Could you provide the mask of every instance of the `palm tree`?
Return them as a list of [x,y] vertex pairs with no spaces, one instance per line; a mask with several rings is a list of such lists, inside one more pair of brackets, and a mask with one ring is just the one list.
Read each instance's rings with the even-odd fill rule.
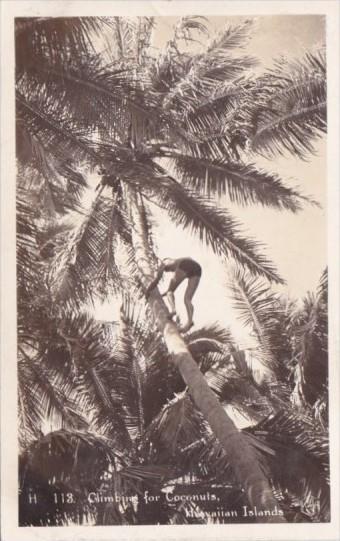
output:
[[[120,324],[99,324],[84,316],[67,320],[63,345],[59,344],[58,363],[65,359],[64,377],[68,382],[68,399],[77,397],[74,406],[83,425],[68,424],[63,420],[62,428],[56,429],[57,419],[54,411],[54,430],[43,436],[39,435],[23,450],[20,460],[21,493],[20,508],[20,524],[27,525],[81,523],[102,524],[199,523],[208,517],[220,523],[253,521],[241,512],[247,501],[234,476],[229,457],[223,450],[193,403],[183,382],[171,365],[166,362],[169,356],[160,336],[155,334],[144,318],[136,317],[129,303],[124,305]],[[245,379],[239,368],[238,353],[228,331],[217,327],[193,331],[188,337],[189,346],[209,384],[223,404],[236,404],[240,411],[255,418],[250,401],[251,395],[258,403],[267,404],[267,410],[263,407],[257,423],[242,434],[256,450],[258,460],[271,469],[267,473],[273,480],[276,493],[288,517],[294,516],[294,521],[326,521],[329,501],[326,439],[312,424],[282,412],[275,416],[268,415],[270,402],[263,389],[250,380],[244,393]],[[48,355],[41,359],[40,369],[51,376],[56,348],[51,345]],[[26,505],[32,492],[45,505],[32,512],[32,505]],[[144,501],[145,490],[156,499],[152,503]],[[229,509],[237,509],[238,517],[228,515]],[[121,502],[112,500],[113,493],[121,497]],[[77,368],[77,378],[71,377],[75,364]],[[53,380],[51,386],[57,395],[57,385]],[[217,515],[215,497],[220,498]],[[290,467],[278,467],[285,460]],[[180,505],[177,500],[188,497]],[[67,493],[72,501],[66,502]],[[194,493],[196,500],[189,500]],[[27,380],[32,384],[32,375]]]
[[328,423],[328,312],[327,308],[328,302],[328,291],[327,268],[321,276],[318,289],[315,294],[310,293],[304,298],[302,307],[294,314],[295,332],[294,348],[296,364],[293,368],[294,382],[294,389],[292,395],[292,399],[300,408],[310,410],[318,421],[327,429]]
[[[314,520],[328,520],[329,512],[328,386],[327,289],[327,271],[323,271],[316,294],[309,293],[299,302],[273,292],[263,281],[254,279],[246,273],[234,272],[230,279],[230,288],[242,322],[253,330],[255,342],[252,354],[265,368],[269,377],[254,384],[262,399],[255,398],[257,406],[253,415],[251,411],[252,401],[248,399],[246,412],[256,425],[251,429],[252,433],[264,435],[264,442],[276,452],[274,461],[269,460],[272,468],[279,467],[274,476],[278,488],[294,495],[302,510]],[[238,380],[238,387],[227,382],[219,385],[221,399],[235,395],[240,385]],[[252,371],[244,360],[245,352],[237,352],[243,359],[242,367],[249,383],[254,383]],[[291,464],[291,475],[283,474],[285,460]],[[257,423],[259,413],[263,418]],[[292,469],[293,462],[297,470]]]
[[[252,353],[267,369],[271,376],[271,384],[280,384],[280,393],[275,392],[276,400],[281,393],[283,403],[289,398],[296,407],[304,412],[312,414],[327,427],[328,347],[327,270],[321,276],[317,292],[313,293],[309,292],[300,302],[288,298],[275,292],[265,283],[239,271],[232,273],[229,284],[235,305],[244,324],[251,328],[256,339],[256,343]],[[277,407],[281,408],[278,401]]]
[[[257,82],[244,75],[254,63],[253,59],[231,53],[244,39],[248,25],[228,29],[208,46],[204,54],[182,54],[179,49],[180,41],[193,27],[203,32],[204,26],[194,18],[181,20],[163,55],[153,58],[146,54],[154,21],[140,18],[137,22],[116,18],[112,20],[85,19],[31,19],[18,21],[17,74],[18,157],[39,172],[40,189],[47,190],[69,206],[69,195],[78,196],[85,184],[80,168],[84,161],[106,167],[98,195],[65,249],[55,257],[62,265],[51,286],[56,300],[82,303],[95,294],[105,294],[121,284],[115,253],[118,245],[129,256],[133,252],[132,270],[140,289],[144,291],[154,273],[149,204],[161,206],[175,223],[192,229],[217,253],[223,256],[230,255],[255,274],[265,276],[272,281],[281,281],[274,268],[258,250],[257,242],[238,233],[239,226],[226,210],[217,207],[214,196],[225,192],[231,200],[246,204],[255,202],[293,211],[298,210],[303,199],[296,191],[285,187],[275,175],[260,171],[240,157],[249,139],[254,104],[263,109],[263,99],[273,100],[275,76],[262,79],[263,93],[253,89]],[[268,483],[253,455],[251,446],[246,443],[208,386],[175,324],[169,321],[166,307],[157,289],[149,295],[148,302],[159,330],[163,335],[172,359],[188,386],[191,396],[229,455],[239,481],[246,489],[251,504],[271,508],[275,505]],[[91,51],[91,34],[103,25],[113,26],[115,63],[110,66],[104,64],[101,56]],[[318,122],[305,136],[307,142],[324,126]],[[324,111],[314,106],[309,112],[312,120]],[[250,122],[246,123],[240,111],[250,112]],[[104,196],[109,187],[113,194],[112,199]],[[289,138],[292,130],[287,129],[284,137]],[[307,96],[314,90],[307,87]]]
[[[65,524],[69,521],[111,524],[162,522],[167,523],[195,523],[213,515],[214,504],[208,500],[177,506],[161,499],[151,505],[138,498],[138,513],[133,513],[127,498],[148,489],[150,494],[160,495],[159,486],[173,490],[173,498],[185,497],[189,489],[197,494],[220,493],[220,509],[234,509],[237,500],[240,509],[247,504],[230,467],[230,456],[224,452],[193,404],[181,379],[167,362],[169,356],[158,335],[141,320],[135,320],[129,303],[123,305],[120,327],[105,324],[104,329],[85,314],[64,313],[62,325],[58,311],[47,310],[48,303],[34,253],[36,231],[30,221],[32,209],[24,199],[18,201],[19,219],[18,236],[19,282],[22,286],[20,307],[19,386],[22,454],[20,462],[21,480],[20,524]],[[327,434],[291,411],[284,415],[281,410],[288,402],[282,391],[283,377],[269,395],[266,386],[256,383],[227,331],[213,327],[192,332],[187,337],[188,346],[212,390],[216,393],[221,403],[236,406],[239,412],[257,423],[249,432],[243,434],[243,441],[248,434],[256,434],[249,441],[255,450],[259,461],[269,463],[271,477],[286,515],[294,520],[326,520],[329,507]],[[243,288],[243,306],[238,300],[238,308],[256,318],[258,336],[268,338],[259,343],[259,355],[267,359],[264,347],[269,344],[277,359],[283,363],[272,321],[282,330],[282,310],[264,285],[246,289],[245,280],[238,277],[237,295]],[[117,492],[126,496],[124,509],[112,502],[100,508],[88,501],[88,492],[98,492],[102,498]],[[46,505],[35,514],[27,502],[32,490]],[[25,304],[33,287],[35,294],[34,311]],[[42,436],[41,430],[48,422],[59,429]],[[66,492],[75,495],[77,504],[63,502]],[[234,518],[220,514],[215,520],[228,523]],[[243,516],[240,511],[236,522],[252,520]],[[296,325],[284,326],[299,335]],[[282,468],[283,458],[289,463],[289,468]],[[281,348],[287,357],[287,347],[285,343]],[[292,473],[292,464],[296,464],[296,474]],[[90,475],[88,460],[93,464]],[[292,383],[286,385],[292,393]],[[108,473],[113,467],[116,474]],[[288,374],[282,370],[277,374]]]
[[[177,494],[182,494],[185,487],[183,480],[192,472],[195,476],[195,490],[206,492],[212,479],[202,469],[203,460],[200,455],[195,468],[195,456],[188,460],[188,447],[193,447],[208,435],[207,426],[193,405],[179,376],[166,361],[168,354],[160,338],[144,321],[134,315],[129,302],[122,307],[122,317],[119,325],[97,323],[84,314],[68,318],[62,336],[49,336],[50,349],[38,359],[40,372],[47,376],[39,386],[34,386],[32,374],[22,373],[31,389],[31,394],[22,392],[22,399],[32,407],[32,416],[35,420],[35,437],[23,446],[20,461],[20,525],[61,525],[69,523],[127,524],[189,522],[191,504],[178,506],[167,502],[159,489],[171,482]],[[231,335],[226,331],[213,327],[191,333],[188,346],[197,352],[197,357],[206,363],[209,352],[226,351]],[[145,504],[143,495],[146,491],[163,496],[159,502]],[[65,410],[56,407],[59,388],[65,390],[67,380],[67,391],[63,397]],[[43,505],[33,511],[28,499],[33,493]],[[53,430],[42,436],[41,427],[52,417]],[[229,479],[223,497],[234,494],[241,489],[232,486]],[[55,366],[63,362],[64,371],[58,382],[54,377]],[[31,337],[30,347],[41,345],[42,336],[37,333]],[[72,423],[67,415],[67,405],[73,400],[73,421],[78,419],[78,424]],[[42,409],[38,400],[29,400],[30,395],[41,400],[47,405],[44,418],[39,418]],[[178,411],[186,403],[186,414],[178,416]],[[169,447],[168,442],[175,430],[176,436]],[[120,496],[121,500],[112,501],[112,495]],[[25,353],[29,366],[33,360]],[[164,421],[158,431],[157,426],[163,417]],[[172,423],[168,414],[171,403]],[[207,460],[205,470],[212,470]],[[240,492],[237,499],[246,501]],[[48,385],[48,392],[44,394],[44,387]],[[25,410],[21,409],[21,416],[25,416]]]

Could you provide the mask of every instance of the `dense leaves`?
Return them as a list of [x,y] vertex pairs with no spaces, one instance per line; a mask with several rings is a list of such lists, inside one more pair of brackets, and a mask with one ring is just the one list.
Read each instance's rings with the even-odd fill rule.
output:
[[[281,280],[272,264],[252,249],[256,242],[237,239],[237,225],[233,219],[214,214],[215,195],[228,194],[231,200],[243,204],[259,203],[293,211],[299,210],[303,200],[297,191],[288,187],[275,175],[257,169],[254,165],[244,162],[241,153],[250,138],[259,99],[273,101],[273,89],[279,87],[277,72],[254,81],[244,74],[254,65],[254,60],[236,51],[249,36],[251,25],[248,21],[236,27],[228,27],[200,53],[180,52],[181,44],[207,32],[204,19],[187,17],[182,19],[176,27],[173,41],[167,43],[163,56],[151,56],[149,48],[154,21],[150,19],[61,18],[56,21],[48,19],[17,20],[18,49],[17,78],[18,157],[40,172],[55,192],[60,181],[65,183],[63,207],[74,205],[84,186],[78,167],[83,162],[102,165],[122,182],[138,182],[138,191],[150,190],[150,180],[157,180],[158,190],[152,189],[151,200],[164,207],[169,218],[195,231],[220,253],[227,253],[253,272],[273,280]],[[322,57],[309,55],[304,63],[285,67],[280,80],[308,76],[317,78],[322,68]],[[114,58],[109,64],[107,54],[98,54],[94,45],[99,28],[112,39]],[[163,174],[177,177],[178,187],[164,186]],[[26,56],[21,59],[19,50],[24,43],[29,43]],[[159,160],[165,170],[157,177],[149,172],[159,168]],[[180,188],[179,183],[197,202],[198,208]],[[312,87],[308,85],[306,97],[301,97],[300,101],[307,100]],[[307,130],[308,123],[304,117],[301,130]],[[168,167],[163,158],[170,158]],[[104,264],[101,277],[106,273]],[[312,116],[309,124],[316,122]],[[198,202],[204,196],[206,201]]]
[[302,61],[289,63],[284,59],[278,62],[275,68],[265,76],[265,82],[270,88],[267,103],[255,107],[253,112],[254,134],[251,140],[251,146],[256,151],[265,153],[270,155],[283,153],[288,151],[300,157],[304,157],[313,151],[313,142],[321,133],[326,131],[327,98],[326,93],[326,62],[325,49],[312,53],[306,53]]

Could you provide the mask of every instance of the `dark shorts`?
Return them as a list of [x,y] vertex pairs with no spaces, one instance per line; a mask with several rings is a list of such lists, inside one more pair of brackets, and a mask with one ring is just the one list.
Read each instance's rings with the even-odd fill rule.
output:
[[188,259],[181,261],[178,267],[181,270],[186,273],[186,274],[188,278],[196,276],[199,277],[201,276],[202,272],[201,266],[195,261]]

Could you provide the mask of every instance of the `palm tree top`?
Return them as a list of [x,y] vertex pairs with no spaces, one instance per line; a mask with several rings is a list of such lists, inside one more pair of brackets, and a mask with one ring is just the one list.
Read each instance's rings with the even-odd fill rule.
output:
[[[233,202],[243,205],[257,204],[297,212],[306,200],[298,191],[285,185],[277,175],[260,169],[246,158],[247,150],[296,149],[299,137],[299,152],[311,148],[309,141],[323,129],[322,121],[325,77],[323,56],[309,54],[304,61],[273,70],[260,76],[251,73],[257,60],[246,55],[241,48],[250,37],[252,26],[250,20],[236,26],[230,25],[197,52],[188,50],[182,53],[181,45],[207,34],[206,20],[196,17],[186,17],[178,21],[173,37],[160,54],[149,53],[155,21],[151,18],[67,18],[17,21],[18,56],[17,63],[17,122],[18,157],[35,169],[44,180],[41,185],[61,195],[66,202],[78,184],[78,198],[86,183],[78,167],[84,160],[94,166],[105,166],[103,185],[115,190],[120,185],[122,202],[130,190],[140,192],[146,206],[158,205],[177,224],[199,235],[215,253],[233,258],[254,273],[278,282],[282,281],[274,266],[260,251],[260,243],[244,237],[238,224],[226,210],[216,206],[216,199],[225,195]],[[101,28],[111,36],[113,57],[109,65],[106,56],[96,51],[93,37]],[[273,106],[280,105],[282,112],[287,102],[294,114],[284,111],[282,119],[268,122],[258,119],[279,118]],[[311,103],[310,110],[298,113],[300,103]],[[129,228],[127,211],[124,224]],[[26,51],[26,57],[20,58],[21,51]],[[115,266],[110,256],[105,259]],[[295,125],[303,120],[301,128]],[[305,134],[297,135],[299,129]]]

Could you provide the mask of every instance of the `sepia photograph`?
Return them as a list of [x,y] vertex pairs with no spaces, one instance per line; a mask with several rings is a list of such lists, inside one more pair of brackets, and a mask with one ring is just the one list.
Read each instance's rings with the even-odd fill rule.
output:
[[[184,528],[186,538],[205,539],[205,527],[222,525],[225,537],[238,525],[327,525],[334,519],[330,462],[329,308],[328,171],[328,73],[327,18],[325,14],[277,12],[259,14],[242,2],[244,14],[206,13],[197,6],[197,12],[134,12],[84,15],[24,13],[13,18],[14,77],[10,84],[15,98],[15,156],[12,163],[15,188],[15,312],[15,403],[16,447],[12,451],[17,481],[15,527],[34,536],[47,527],[54,539],[65,539],[57,533],[69,528],[77,538],[77,528],[109,527],[103,531],[120,540],[116,527],[143,526],[202,527],[197,535]],[[134,537],[130,527],[124,535]]]

